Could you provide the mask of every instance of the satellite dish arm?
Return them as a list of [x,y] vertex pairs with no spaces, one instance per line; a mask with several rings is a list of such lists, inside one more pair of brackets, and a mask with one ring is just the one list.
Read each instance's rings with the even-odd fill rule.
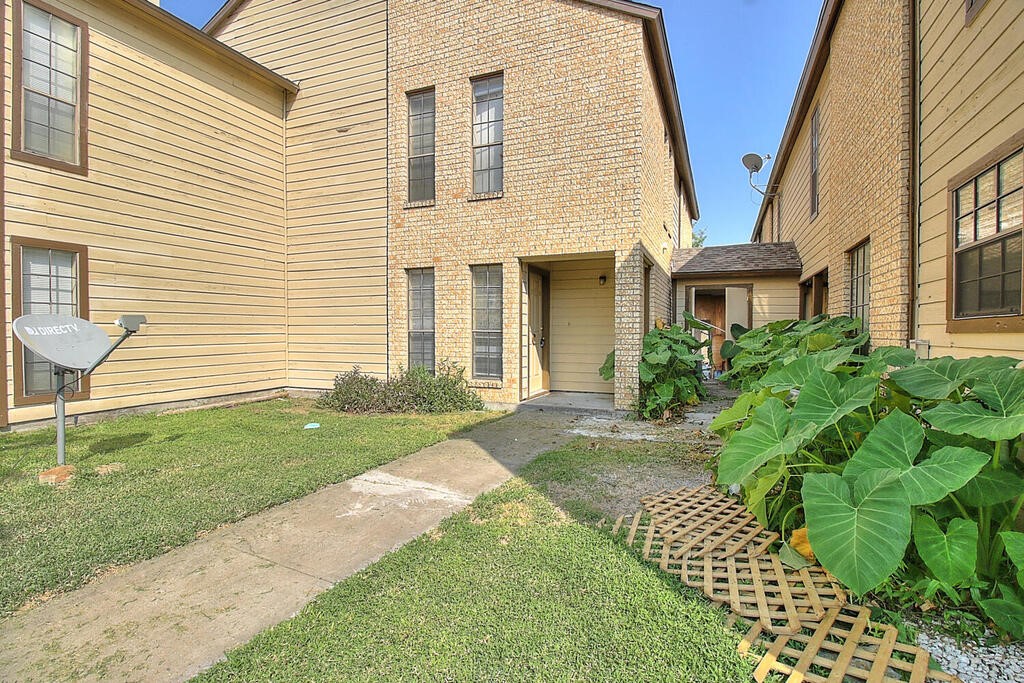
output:
[[89,376],[101,364],[126,340],[135,333],[135,330],[125,329],[118,340],[113,343],[92,365],[81,374],[82,378]]

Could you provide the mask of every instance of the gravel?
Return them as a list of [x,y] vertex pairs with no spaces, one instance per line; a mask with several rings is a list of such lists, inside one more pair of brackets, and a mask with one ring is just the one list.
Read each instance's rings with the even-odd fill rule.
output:
[[1009,645],[1000,645],[985,647],[970,643],[959,644],[950,636],[934,632],[926,627],[919,627],[918,644],[930,652],[935,660],[940,663],[944,671],[957,675],[966,683],[1024,683],[1024,643],[1019,642]]

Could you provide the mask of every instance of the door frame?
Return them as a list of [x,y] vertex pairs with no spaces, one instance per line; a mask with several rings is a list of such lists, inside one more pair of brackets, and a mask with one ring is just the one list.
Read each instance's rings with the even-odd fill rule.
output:
[[[551,324],[550,313],[550,272],[544,269],[531,264],[527,269],[527,323],[529,327],[531,291],[530,293],[531,276],[535,274],[541,278],[541,305],[542,309],[541,318],[541,324],[544,331],[546,340],[550,341]],[[550,343],[545,343],[540,352],[541,372],[541,387],[539,391],[534,392],[530,382],[533,376],[531,364],[532,356],[528,348],[526,353],[527,366],[526,379],[527,377],[526,398],[533,398],[550,393]],[[526,340],[527,345],[533,344],[529,331]]]

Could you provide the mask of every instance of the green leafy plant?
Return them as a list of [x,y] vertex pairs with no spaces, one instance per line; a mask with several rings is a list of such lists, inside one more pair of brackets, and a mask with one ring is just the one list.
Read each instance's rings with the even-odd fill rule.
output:
[[606,358],[599,370],[599,375],[606,381],[612,381],[615,376],[615,352],[613,349],[606,357]]
[[863,356],[859,336],[816,340],[821,320],[800,329],[800,341],[780,343],[760,338],[771,330],[754,330],[740,338],[758,337],[758,349],[789,349],[758,365],[762,376],[744,376],[748,391],[710,425],[726,441],[717,464],[717,483],[739,485],[745,502],[762,523],[783,533],[804,525],[817,559],[856,594],[880,590],[925,602],[940,599],[957,610],[974,610],[1012,638],[1024,638],[1024,532],[1020,527],[1024,493],[1024,375],[1014,358],[937,359],[918,362],[907,349],[883,347]]
[[748,331],[739,326],[734,326],[732,332],[735,340],[724,343],[720,352],[722,357],[730,360],[730,369],[720,377],[734,387],[748,390],[756,388],[759,380],[771,372],[782,368],[795,360],[808,354],[848,346],[852,351],[865,345],[868,340],[867,334],[862,332],[861,320],[842,316],[830,318],[824,315],[808,320],[787,320],[779,321]]
[[[645,335],[639,368],[640,389],[634,412],[644,419],[664,419],[685,406],[694,405],[707,395],[702,380],[703,365],[707,358],[700,351],[709,345],[709,340],[700,341],[676,324],[669,327],[653,329]],[[691,329],[709,329],[705,324],[687,314],[686,320]]]
[[336,377],[333,388],[317,397],[317,406],[342,412],[355,413],[441,413],[481,410],[485,407],[479,396],[469,386],[462,368],[448,361],[440,361],[434,374],[419,366],[402,371],[389,381],[365,374],[357,367]]

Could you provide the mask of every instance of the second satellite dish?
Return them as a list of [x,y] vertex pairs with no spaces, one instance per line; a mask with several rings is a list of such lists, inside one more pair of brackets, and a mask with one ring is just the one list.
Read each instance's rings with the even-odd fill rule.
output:
[[75,317],[45,314],[20,316],[13,324],[14,333],[28,349],[54,365],[71,370],[83,371],[88,369],[108,351],[111,342],[108,334],[92,322]]

